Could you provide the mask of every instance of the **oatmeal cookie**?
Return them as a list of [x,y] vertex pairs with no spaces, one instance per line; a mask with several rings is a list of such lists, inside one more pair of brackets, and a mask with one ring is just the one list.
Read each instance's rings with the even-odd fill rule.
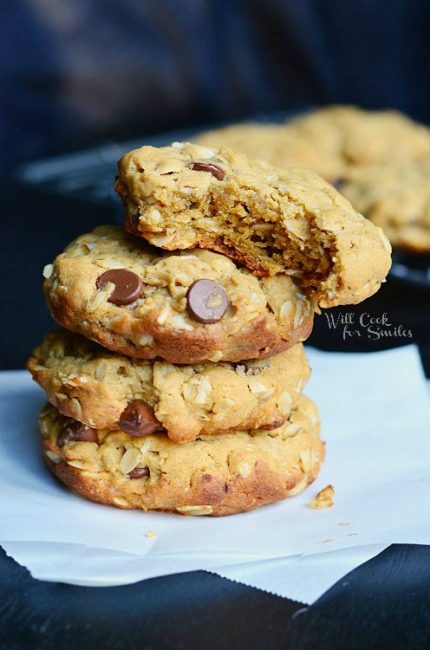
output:
[[312,328],[315,303],[307,298],[290,276],[284,274],[260,279],[225,256],[203,250],[169,253],[149,247],[143,240],[127,234],[120,227],[104,226],[79,237],[44,270],[47,302],[54,318],[60,325],[94,340],[111,350],[130,356],[146,359],[161,358],[172,363],[191,364],[206,361],[237,361],[266,357],[289,348],[308,337]]
[[430,129],[415,122],[402,113],[391,110],[371,111],[352,106],[338,106],[334,105],[311,111],[282,124],[237,124],[199,134],[194,140],[197,144],[213,147],[228,147],[238,150],[251,158],[260,159],[277,167],[299,166],[308,168],[332,183],[348,176],[352,170],[370,166],[406,162],[430,156]]
[[134,359],[109,352],[97,344],[72,333],[61,331],[49,334],[28,360],[27,366],[33,377],[45,391],[49,400],[61,413],[96,429],[124,429],[134,436],[143,436],[162,430],[175,442],[192,442],[200,435],[213,435],[239,429],[271,429],[281,426],[290,414],[309,376],[309,366],[301,344],[264,360],[243,362],[237,364],[208,362],[196,365],[176,366],[162,360],[150,361]]
[[45,460],[53,473],[70,488],[91,500],[127,509],[171,511],[186,515],[227,515],[249,510],[299,493],[317,477],[324,454],[324,445],[319,436],[319,419],[315,405],[303,395],[283,426],[272,431],[238,432],[215,436],[201,436],[194,442],[184,445],[175,444],[164,434],[135,437],[121,431],[95,430],[61,416],[51,404],[41,412],[40,423]]
[[428,158],[406,164],[389,165],[366,169],[358,170],[346,181],[341,185],[341,192],[361,211],[376,224],[381,226],[395,248],[421,253],[430,253],[430,156]]
[[[352,106],[338,106],[334,105],[310,112],[291,121],[286,124],[287,136],[302,141],[304,149],[314,148],[316,157],[321,153],[337,161],[337,176],[334,175],[334,168],[328,168],[326,173],[319,166],[318,170],[327,180],[335,181],[340,177],[348,176],[351,170],[371,166],[407,162],[430,156],[430,129],[413,121],[405,115],[395,110],[381,110],[371,111]],[[309,168],[315,168],[310,163]]]
[[251,159],[263,161],[280,169],[288,167],[301,167],[310,169],[330,181],[340,178],[344,175],[344,163],[339,153],[329,146],[324,146],[323,138],[318,132],[313,139],[302,134],[300,130],[288,130],[288,125],[279,124],[251,123],[236,124],[198,134],[193,140],[195,144],[219,149],[225,147],[241,152]]
[[229,149],[210,149],[187,143],[175,143],[171,146],[158,148],[146,146],[126,154],[119,162],[119,176],[115,186],[126,208],[126,226],[128,230],[148,240],[151,244],[170,250],[199,247],[218,251],[238,261],[260,276],[291,273],[309,298],[316,300],[321,307],[358,303],[377,291],[391,265],[391,247],[382,230],[356,212],[348,201],[316,174],[302,169],[278,169],[258,161],[251,161],[241,154]]

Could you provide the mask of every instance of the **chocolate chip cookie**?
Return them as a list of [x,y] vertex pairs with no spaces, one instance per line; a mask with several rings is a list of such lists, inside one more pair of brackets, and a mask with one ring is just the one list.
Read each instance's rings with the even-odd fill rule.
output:
[[279,168],[292,167],[301,167],[310,169],[330,181],[343,177],[345,173],[345,164],[341,155],[334,147],[324,143],[325,137],[318,130],[314,138],[310,137],[300,129],[289,129],[288,125],[280,124],[252,123],[240,123],[199,134],[192,140],[195,144],[219,149],[225,147],[241,152],[251,159],[263,161]]
[[[287,136],[302,141],[305,148],[313,147],[317,155],[321,153],[337,161],[338,177],[348,176],[349,172],[355,169],[371,166],[407,162],[430,156],[430,129],[415,122],[402,113],[392,110],[369,111],[353,106],[339,106],[335,105],[316,110],[290,121],[286,126]],[[334,168],[320,173],[331,181],[336,180],[333,174]]]
[[143,147],[125,155],[119,163],[119,177],[115,186],[126,208],[126,228],[155,245],[169,250],[199,247],[218,251],[240,262],[260,276],[290,273],[308,296],[323,307],[357,303],[376,292],[388,272],[391,262],[391,247],[382,230],[357,213],[346,199],[316,174],[300,169],[278,169],[257,161],[252,161],[230,149],[210,149],[187,143],[175,143],[167,148]]
[[284,274],[259,279],[247,270],[239,267],[228,257],[204,250],[169,253],[151,248],[141,239],[127,234],[119,227],[105,226],[81,236],[44,269],[46,297],[53,317],[61,325],[96,341],[111,350],[130,356],[146,359],[161,358],[172,363],[192,364],[204,361],[237,361],[265,357],[287,349],[308,337],[312,328],[315,303],[302,292],[291,276]]
[[358,170],[347,180],[341,186],[342,193],[361,211],[375,223],[383,228],[394,247],[418,253],[430,252],[430,157],[405,164],[389,165],[368,169]]
[[430,129],[415,122],[399,112],[391,110],[370,111],[351,106],[330,106],[311,111],[284,124],[238,124],[199,134],[194,141],[198,144],[217,148],[228,147],[238,150],[251,158],[260,159],[278,167],[298,166],[305,167],[319,174],[328,181],[334,182],[349,175],[352,170],[378,165],[407,162],[430,156]]
[[199,436],[196,441],[185,445],[174,444],[164,433],[138,437],[119,431],[87,429],[81,424],[63,417],[51,404],[44,408],[40,418],[43,450],[47,464],[53,473],[69,487],[89,499],[127,509],[171,511],[186,515],[227,515],[249,510],[299,493],[317,477],[324,454],[324,446],[319,437],[319,417],[315,406],[308,398],[302,396],[287,421],[274,431],[238,432],[215,436]]
[[28,361],[27,366],[33,377],[45,391],[49,400],[63,415],[71,417],[92,429],[120,429],[138,438],[163,430],[174,442],[191,442],[201,435],[222,434],[229,430],[272,429],[281,426],[290,414],[309,375],[309,367],[301,343],[268,359],[237,363],[210,363],[182,366],[176,366],[162,360],[150,361],[134,359],[109,352],[97,344],[72,333],[61,331],[47,335]]

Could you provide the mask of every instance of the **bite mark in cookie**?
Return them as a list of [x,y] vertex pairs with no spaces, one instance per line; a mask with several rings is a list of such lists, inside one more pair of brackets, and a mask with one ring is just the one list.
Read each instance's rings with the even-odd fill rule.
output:
[[[295,168],[278,169],[225,148],[209,149],[183,142],[180,147],[143,147],[125,155],[119,162],[119,174],[116,187],[126,209],[126,228],[157,246],[167,250],[201,248],[217,251],[234,259],[259,276],[271,276],[281,273],[292,273],[304,292],[322,307],[357,303],[376,292],[387,274],[391,263],[390,246],[382,231],[364,218],[329,184],[312,172]],[[206,164],[220,167],[226,173],[221,183],[214,175],[193,169],[194,162],[203,156]]]

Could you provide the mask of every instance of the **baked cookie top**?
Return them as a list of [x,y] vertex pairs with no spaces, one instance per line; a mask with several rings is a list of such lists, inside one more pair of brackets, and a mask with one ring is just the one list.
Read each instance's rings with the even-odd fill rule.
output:
[[332,182],[348,176],[351,170],[369,166],[411,161],[430,155],[430,129],[415,122],[402,113],[392,110],[371,111],[352,106],[338,106],[334,105],[308,112],[283,124],[238,124],[199,134],[195,139],[195,143],[207,146],[237,149],[251,158],[260,159],[279,167],[297,166],[306,167]]
[[389,239],[395,247],[417,252],[430,252],[430,157],[421,160],[407,163],[389,165],[360,170],[356,170],[341,186],[341,190],[350,201],[372,221],[383,228]]
[[78,238],[44,270],[46,298],[54,319],[66,328],[92,339],[114,351],[135,357],[151,359],[158,357],[173,363],[193,364],[203,361],[239,361],[267,356],[286,349],[309,336],[312,327],[315,303],[304,294],[290,276],[285,274],[260,279],[225,256],[204,250],[169,253],[150,247],[141,239],[127,234],[120,227],[104,226]]
[[323,136],[317,133],[315,139],[302,134],[299,129],[289,131],[287,124],[250,123],[235,124],[199,134],[192,140],[195,144],[219,149],[225,147],[241,152],[251,159],[263,161],[279,168],[290,167],[301,167],[310,169],[330,181],[337,179],[344,176],[345,166],[343,159],[338,150],[333,146],[325,145]]
[[126,154],[119,162],[119,176],[115,186],[126,208],[126,226],[128,230],[148,240],[151,244],[170,250],[199,247],[218,251],[238,261],[260,276],[291,273],[309,297],[316,300],[321,307],[358,303],[378,290],[390,267],[390,244],[381,230],[355,211],[349,202],[330,185],[314,173],[299,168],[277,169],[259,161],[250,161],[243,155],[229,149],[210,149],[187,143],[175,143],[171,146],[158,148],[146,146]]
[[[349,170],[368,166],[406,162],[430,155],[430,129],[415,122],[405,115],[395,110],[379,110],[371,111],[352,106],[341,106],[334,105],[311,112],[286,123],[287,136],[301,139],[305,146],[314,146],[317,151],[321,151],[338,159],[343,171],[340,175],[348,175]],[[323,175],[329,178],[329,173]]]
[[297,494],[316,478],[324,455],[324,446],[319,437],[319,418],[315,405],[302,395],[284,425],[272,431],[237,432],[216,436],[201,436],[194,442],[184,445],[177,445],[164,434],[135,437],[121,431],[95,430],[86,431],[84,427],[63,416],[50,404],[41,412],[40,423],[45,458],[51,470],[68,486],[90,499],[124,508],[172,511],[187,515],[226,515],[250,509]]
[[204,434],[221,434],[233,429],[271,429],[281,426],[289,415],[309,375],[309,366],[301,344],[267,359],[240,363],[206,363],[179,367],[164,361],[148,361],[133,359],[110,352],[93,342],[68,332],[58,331],[47,335],[42,343],[28,360],[27,366],[33,377],[45,391],[50,402],[62,413],[96,429],[124,429],[132,435],[143,436],[164,430],[174,442],[189,442]]

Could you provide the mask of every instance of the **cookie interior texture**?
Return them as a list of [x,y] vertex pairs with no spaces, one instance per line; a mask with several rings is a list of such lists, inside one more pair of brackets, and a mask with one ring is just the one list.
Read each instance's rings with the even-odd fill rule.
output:
[[128,406],[136,400],[142,401],[151,408],[160,425],[175,442],[191,442],[201,434],[220,435],[229,430],[269,428],[279,428],[290,414],[309,376],[309,366],[301,343],[269,359],[237,363],[210,363],[181,366],[171,364],[162,360],[150,361],[139,360],[112,353],[93,342],[70,332],[61,331],[48,334],[27,362],[27,367],[46,393],[50,402],[63,414],[95,428],[116,429],[121,428],[121,417]]
[[132,437],[120,431],[97,430],[98,442],[84,442],[70,441],[59,446],[56,440],[68,421],[50,404],[42,410],[40,421],[45,458],[51,470],[68,486],[89,499],[123,508],[172,511],[192,515],[225,515],[248,510],[297,494],[316,478],[324,455],[324,445],[319,437],[319,418],[315,405],[303,395],[285,424],[274,431],[237,432],[218,436],[201,436],[193,443],[178,446],[162,433],[141,438]]
[[[286,349],[307,338],[311,331],[316,303],[305,296],[291,277],[281,274],[267,278],[258,278],[225,256],[201,249],[170,253],[151,247],[143,239],[127,234],[121,227],[103,226],[77,238],[45,270],[45,294],[53,317],[60,325],[94,340],[114,351],[135,357],[150,359],[160,357],[170,362],[188,364],[204,361],[237,361],[268,356]],[[199,322],[188,309],[187,295],[191,286],[200,279],[213,280],[225,294],[228,302],[228,309],[216,323]],[[141,292],[131,304],[116,304],[111,301],[113,283],[100,284],[100,278],[119,269],[134,273],[141,281]]]
[[[116,186],[126,209],[126,228],[167,250],[199,247],[212,249],[236,259],[258,275],[292,274],[303,290],[323,307],[359,302],[377,291],[391,265],[390,246],[382,231],[355,211],[347,200],[316,174],[302,169],[277,169],[258,161],[252,161],[229,149],[210,149],[187,143],[175,143],[169,147],[143,147],[127,154],[119,161],[119,175]],[[215,166],[224,173],[221,179],[202,169],[201,164]]]

